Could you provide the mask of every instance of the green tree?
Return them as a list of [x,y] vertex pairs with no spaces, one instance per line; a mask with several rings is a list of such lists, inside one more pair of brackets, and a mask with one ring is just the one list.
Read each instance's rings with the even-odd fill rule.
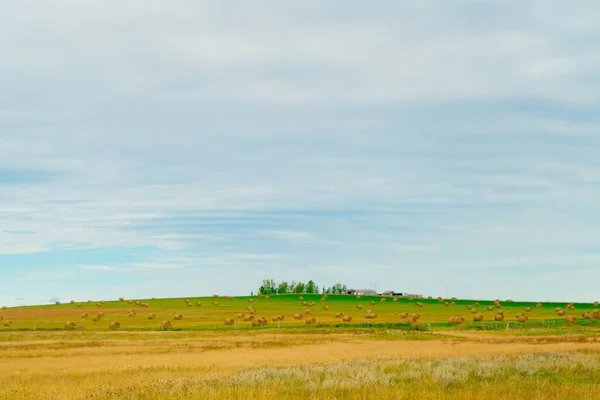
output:
[[294,293],[306,293],[305,290],[305,284],[301,282],[297,282],[294,288]]
[[314,281],[310,280],[309,280],[305,288],[305,293],[310,293],[308,294],[316,293],[316,286]]
[[281,281],[277,286],[277,292],[278,294],[282,294],[289,293],[289,284],[285,281]]
[[264,295],[273,294],[277,293],[276,288],[276,282],[272,279],[266,279],[262,281],[261,285],[258,290],[258,293]]

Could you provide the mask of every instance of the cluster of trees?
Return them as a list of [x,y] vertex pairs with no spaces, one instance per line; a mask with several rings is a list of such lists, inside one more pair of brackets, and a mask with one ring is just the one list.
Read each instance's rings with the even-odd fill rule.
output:
[[346,285],[338,283],[330,287],[324,288],[326,287],[320,288],[312,279],[305,283],[293,281],[289,283],[286,281],[277,282],[272,279],[266,279],[262,281],[257,293],[265,295],[276,294],[297,293],[316,294],[320,293],[327,294],[343,294],[347,289]]

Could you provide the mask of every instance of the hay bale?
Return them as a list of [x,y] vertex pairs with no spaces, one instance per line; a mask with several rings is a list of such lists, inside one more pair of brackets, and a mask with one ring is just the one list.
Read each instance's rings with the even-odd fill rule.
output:
[[380,302],[385,302],[386,300],[386,298],[382,298],[381,297]]
[[343,313],[339,312],[338,312],[336,313],[335,314],[335,318],[341,318],[343,317]]
[[495,321],[499,322],[504,321],[504,315],[502,314],[498,314],[494,317],[494,321]]
[[253,321],[254,319],[254,315],[247,315],[243,317],[244,321]]
[[200,302],[196,302],[196,306],[199,307],[201,306],[201,303]]
[[120,329],[120,323],[115,321],[111,322],[110,321],[109,327],[111,330],[115,330]]
[[324,311],[328,311],[329,309],[329,307],[328,306],[324,306],[322,307]]
[[517,316],[517,321],[521,323],[524,323],[528,322],[528,317],[524,315],[521,315]]
[[358,309],[362,309],[363,308],[362,305],[358,304],[359,305],[356,305],[357,310]]
[[278,322],[282,320],[281,316],[277,315],[273,317],[272,320],[274,322]]
[[150,313],[147,318],[151,320],[154,319],[156,318],[154,317],[156,317],[154,313]]
[[588,312],[584,312],[582,315],[582,319],[583,318],[587,320],[592,320],[593,318],[593,317],[592,313]]
[[484,318],[482,314],[477,314],[473,316],[474,323],[475,322],[479,322],[483,321]]
[[86,313],[82,313],[80,316],[80,318],[84,319],[88,318],[88,314]]
[[320,300],[321,302],[325,302],[326,300],[325,296],[324,298],[323,296]]
[[460,325],[464,323],[464,317],[452,317],[448,319],[448,324],[453,325]]
[[450,305],[448,302],[444,302],[444,306],[447,307]]
[[497,314],[502,315],[504,315],[504,310],[499,310],[498,309]]
[[598,307],[600,303],[597,301],[596,301],[593,303],[593,307]]
[[398,300],[397,296],[396,298],[395,296],[393,299],[393,302],[397,302]]
[[560,310],[557,312],[559,316],[564,316],[566,314],[565,310],[561,310],[563,309]]
[[536,306],[538,308],[542,308],[543,306],[543,304],[541,303],[537,303]]
[[495,309],[491,306],[488,306],[487,309],[487,311],[492,311]]
[[241,319],[243,319],[245,316],[246,315],[242,313],[238,313],[236,316],[236,318]]
[[400,317],[404,319],[404,318],[408,318],[408,313],[406,312],[404,312],[400,314]]
[[479,307],[480,305],[477,301],[474,305],[474,307]]
[[358,295],[357,294],[356,299],[360,299],[361,297],[362,296]]
[[69,330],[76,329],[77,327],[76,323],[75,323],[71,321],[66,321],[64,325],[64,328]]
[[2,306],[1,308],[2,310],[6,310],[8,308],[6,306]]
[[368,319],[373,319],[377,318],[377,315],[371,312],[372,313],[366,313],[365,318]]
[[527,312],[532,312],[532,308],[530,307],[526,307],[525,310]]
[[476,314],[477,312],[477,310],[476,309],[472,309],[471,312],[471,314]]
[[162,321],[160,325],[160,329],[163,330],[172,329],[172,325],[170,321]]
[[296,313],[293,316],[294,319],[298,320],[302,319],[302,316],[300,314]]
[[299,299],[300,301],[304,300],[303,296],[300,296]]
[[265,299],[269,299],[271,297],[269,295],[265,295],[264,297]]
[[306,319],[306,324],[316,324],[316,319],[314,317],[310,317]]
[[566,316],[565,318],[565,322],[570,325],[573,324],[577,322],[577,318],[573,316]]
[[468,305],[466,307],[467,310],[471,310],[472,308],[472,306]]
[[234,319],[230,318],[226,318],[224,322],[225,325],[234,325],[235,323]]
[[352,317],[347,315],[345,316],[343,316],[342,321],[345,322],[350,322],[352,321]]
[[253,299],[249,298],[248,301],[248,303],[253,303]]
[[100,303],[96,303],[96,307],[99,308],[103,307],[102,306],[102,304]]
[[175,320],[182,320],[183,316],[182,314],[176,314],[174,317]]
[[55,305],[60,305],[61,304],[60,301],[57,301],[56,303],[55,301]]
[[129,304],[133,304],[133,301],[132,300],[128,300],[127,303]]
[[8,321],[4,321],[3,326],[6,327],[12,327],[13,325],[13,321],[11,320],[6,320]]
[[374,301],[370,301],[370,305],[375,305],[375,302]]
[[417,307],[421,308],[425,306],[423,305],[425,304],[418,302],[416,303],[415,303]]
[[136,314],[134,310],[130,310],[128,314],[129,317],[133,317],[137,315]]
[[247,307],[247,311],[251,311],[254,310],[253,307],[249,306]]
[[451,300],[455,301],[458,299],[456,297],[452,297]]
[[312,309],[308,308],[305,310],[305,314],[311,314],[311,310]]
[[417,313],[413,313],[411,316],[411,318],[418,320],[421,318],[421,315]]
[[76,303],[76,307],[79,308],[81,307],[81,303]]
[[455,306],[456,303],[453,301],[450,303],[450,306]]
[[218,301],[217,303],[216,301],[212,303],[213,306],[217,306],[218,305]]

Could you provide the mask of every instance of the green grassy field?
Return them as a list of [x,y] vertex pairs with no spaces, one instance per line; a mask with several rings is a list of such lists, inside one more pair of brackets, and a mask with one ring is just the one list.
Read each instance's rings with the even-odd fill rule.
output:
[[[324,302],[321,295],[302,295],[292,294],[266,297],[237,297],[232,299],[207,297],[189,298],[191,308],[186,304],[183,298],[157,299],[142,299],[118,301],[107,301],[98,308],[98,301],[80,302],[80,308],[73,304],[47,305],[11,308],[0,310],[2,322],[13,321],[9,327],[0,322],[0,330],[46,330],[63,329],[66,321],[74,321],[82,330],[107,330],[112,321],[120,322],[120,330],[158,330],[162,321],[170,321],[174,329],[193,330],[222,330],[259,329],[250,322],[236,317],[241,313],[248,313],[247,306],[253,307],[256,311],[255,318],[265,317],[269,324],[261,329],[299,327],[307,328],[322,327],[354,327],[366,325],[375,326],[414,326],[401,317],[402,313],[419,313],[421,326],[448,327],[448,318],[464,316],[466,327],[500,328],[511,322],[516,325],[516,314],[525,313],[529,319],[528,325],[550,327],[564,324],[565,316],[557,316],[556,307],[565,309],[566,315],[577,316],[579,325],[600,325],[600,320],[584,320],[581,313],[596,309],[591,303],[574,303],[574,310],[566,310],[567,303],[544,303],[542,307],[536,307],[536,302],[501,302],[505,317],[504,323],[491,324],[498,309],[488,311],[488,307],[495,306],[492,300],[455,300],[455,306],[445,306],[436,299],[416,299],[400,298],[395,301],[388,297],[384,303],[379,296],[357,298],[350,295],[329,295]],[[473,323],[473,314],[466,306],[474,307],[484,318],[484,323]],[[353,321],[346,323],[335,317],[336,312],[351,316]],[[378,316],[374,319],[365,319],[367,310],[371,310]],[[316,325],[306,325],[306,317],[315,317]],[[285,320],[273,323],[272,317],[283,314]],[[225,318],[234,318],[235,325],[224,325]],[[302,319],[296,321],[293,317],[295,313],[302,314]],[[137,301],[147,303],[148,307],[136,306]],[[314,302],[315,306],[307,307],[301,302]],[[98,321],[92,321],[100,312],[104,314]],[[136,316],[128,316],[129,310],[135,310]],[[176,313],[184,317],[180,320],[175,320]],[[88,318],[81,318],[81,313],[88,313]],[[155,319],[148,319],[149,314],[155,314]],[[416,302],[422,303],[424,307],[417,307]],[[532,312],[525,312],[529,306]]]

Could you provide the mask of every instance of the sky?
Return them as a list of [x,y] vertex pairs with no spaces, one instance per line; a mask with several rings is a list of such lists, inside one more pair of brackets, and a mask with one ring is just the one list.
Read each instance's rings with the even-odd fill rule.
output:
[[9,306],[71,300],[250,294],[264,279],[314,281],[326,287],[340,281],[352,287],[467,298],[549,301],[592,301],[600,299],[600,55],[600,5],[597,1],[467,0],[280,1],[118,0],[5,0],[0,15],[0,303]]

